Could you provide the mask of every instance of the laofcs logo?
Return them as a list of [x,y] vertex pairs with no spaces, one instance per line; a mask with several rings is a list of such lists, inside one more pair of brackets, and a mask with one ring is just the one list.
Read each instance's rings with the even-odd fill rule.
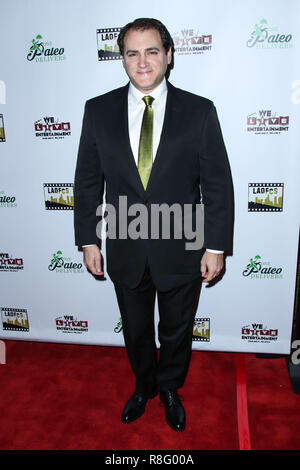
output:
[[97,29],[97,36],[98,58],[99,61],[112,60],[121,59],[120,51],[117,43],[117,39],[121,28],[117,27],[118,28],[109,28]]
[[175,51],[178,55],[201,54],[211,50],[212,46],[212,35],[210,34],[206,35],[200,34],[198,30],[190,29],[183,29],[179,32],[175,32],[172,36],[174,43]]
[[194,320],[193,333],[193,338],[192,336],[193,341],[197,341],[208,342],[210,341],[210,319],[208,318],[195,318]]
[[259,279],[283,279],[283,273],[282,275],[283,269],[280,267],[272,267],[271,263],[267,261],[262,261],[261,255],[257,255],[253,258],[250,258],[249,264],[247,264],[246,268],[242,273],[244,277]]
[[65,60],[66,56],[64,54],[65,51],[63,47],[53,47],[51,40],[47,42],[41,40],[44,38],[39,34],[38,34],[35,39],[32,39],[32,45],[28,54],[27,55],[27,60],[30,61],[40,62],[59,61]]
[[247,116],[247,131],[257,134],[280,134],[289,130],[289,116],[276,115],[278,114],[269,110],[258,110],[260,111],[251,114]]
[[293,47],[291,41],[293,36],[290,34],[283,34],[279,33],[277,27],[267,27],[267,19],[261,19],[259,23],[255,24],[254,29],[251,34],[251,35],[246,44],[250,48],[254,47],[258,49],[272,49],[276,48],[280,49]]
[[78,263],[72,262],[71,258],[69,257],[63,257],[61,251],[58,251],[51,256],[53,256],[50,263],[48,267],[49,271],[54,271],[57,273],[83,273],[84,271],[82,268],[82,263]]
[[241,330],[241,339],[249,342],[262,343],[268,343],[272,342],[277,341],[278,337],[278,329],[273,329],[263,326],[263,324],[256,323],[249,325],[243,326]]
[[26,309],[6,308],[2,306],[1,311],[3,330],[5,330],[27,332],[29,331],[29,325],[27,311]]
[[5,136],[4,123],[3,114],[0,114],[0,142],[4,142],[6,141]]
[[50,117],[45,117],[34,122],[34,126],[35,132],[36,137],[40,137],[43,139],[62,139],[66,137],[71,135],[71,127],[70,122],[66,121],[61,122],[58,118]]
[[43,185],[44,189],[45,209],[49,210],[72,210],[74,207],[73,183],[64,183],[66,184],[58,183],[46,183]]
[[282,212],[283,208],[283,195],[284,183],[248,183],[248,212]]

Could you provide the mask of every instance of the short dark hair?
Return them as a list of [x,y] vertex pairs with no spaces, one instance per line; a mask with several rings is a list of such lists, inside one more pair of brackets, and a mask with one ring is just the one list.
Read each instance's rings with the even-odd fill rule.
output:
[[168,66],[166,73],[166,77],[168,78],[170,71],[174,66],[174,43],[172,38],[169,32],[165,26],[158,20],[151,18],[138,18],[124,26],[121,30],[118,37],[117,41],[120,52],[123,57],[124,51],[124,40],[126,35],[129,30],[141,30],[154,29],[158,31],[160,35],[162,43],[166,53],[167,54],[171,47],[172,53],[172,57],[171,62]]

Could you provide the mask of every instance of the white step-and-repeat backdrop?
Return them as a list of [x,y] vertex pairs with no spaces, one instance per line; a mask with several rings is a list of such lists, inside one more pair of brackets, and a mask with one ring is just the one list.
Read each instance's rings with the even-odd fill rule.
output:
[[1,0],[0,21],[0,213],[1,220],[0,245],[0,337],[4,339],[114,345],[123,345],[122,326],[112,283],[109,278],[100,282],[87,272],[82,263],[82,254],[74,245],[73,222],[73,180],[85,100],[127,83],[115,40],[120,27],[138,17],[154,17],[166,24],[175,42],[175,67],[169,79],[174,85],[213,100],[217,109],[231,164],[235,190],[235,229],[233,255],[226,258],[226,275],[214,287],[203,287],[195,319],[193,349],[205,350],[289,353],[293,311],[299,219],[300,79],[300,2],[296,0],[253,0],[249,3],[241,0],[191,0],[187,2],[163,0],[149,2],[116,0],[111,3],[100,0],[53,0],[49,3],[36,0]]

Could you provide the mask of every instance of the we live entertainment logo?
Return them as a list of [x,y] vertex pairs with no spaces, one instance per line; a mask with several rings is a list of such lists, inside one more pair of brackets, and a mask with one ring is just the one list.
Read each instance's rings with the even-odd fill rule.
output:
[[257,112],[252,113],[247,116],[247,132],[253,133],[258,135],[271,134],[280,134],[285,133],[289,131],[290,117],[289,115],[279,113],[268,109],[261,109]]

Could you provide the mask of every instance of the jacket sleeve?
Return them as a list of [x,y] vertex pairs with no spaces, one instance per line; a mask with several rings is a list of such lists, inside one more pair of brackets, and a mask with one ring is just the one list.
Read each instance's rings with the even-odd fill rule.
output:
[[96,227],[99,219],[96,215],[97,208],[102,202],[104,187],[104,176],[99,155],[97,149],[95,135],[95,128],[90,109],[90,102],[87,101],[85,107],[77,160],[74,185],[74,216],[75,244],[79,246],[99,243],[96,231]]
[[226,150],[216,110],[211,101],[207,114],[206,120],[204,124],[201,140],[200,163],[200,182],[202,195],[204,206],[204,247],[216,250],[230,250],[232,246],[233,204],[233,188],[230,168]]

